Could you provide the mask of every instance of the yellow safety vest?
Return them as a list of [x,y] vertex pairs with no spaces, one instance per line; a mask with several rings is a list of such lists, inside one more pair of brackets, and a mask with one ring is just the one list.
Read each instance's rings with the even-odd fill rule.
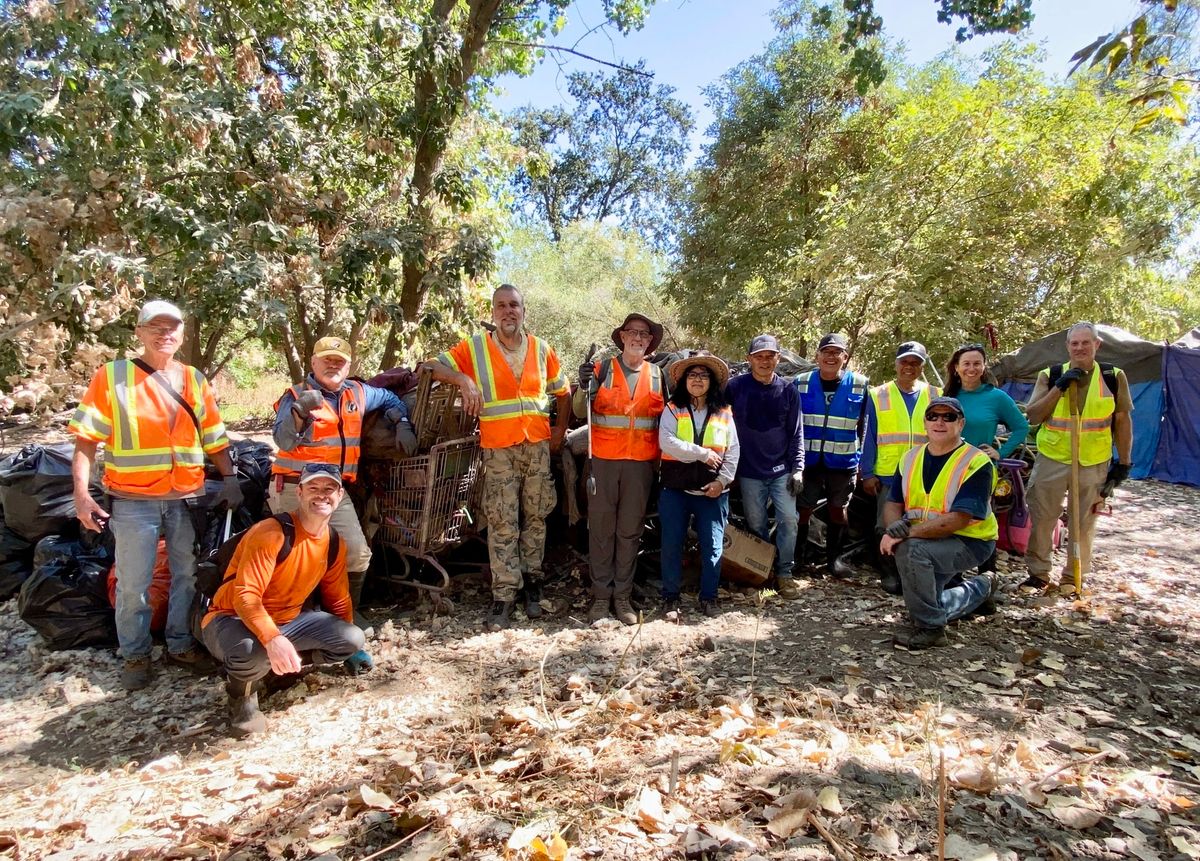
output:
[[876,436],[876,458],[872,470],[873,474],[886,479],[894,475],[903,455],[915,446],[927,443],[927,438],[924,429],[924,415],[931,399],[940,395],[940,389],[920,381],[916,383],[918,398],[913,411],[910,416],[901,391],[896,383],[892,381],[872,389],[870,393],[874,407],[877,427]]
[[[902,457],[900,467],[905,503],[905,517],[915,523],[927,521],[949,512],[963,483],[978,471],[991,463],[990,458],[976,447],[963,443],[944,463],[931,490],[926,493],[923,480],[923,462],[927,444],[912,449]],[[986,519],[973,521],[953,534],[984,540],[995,540],[998,536],[998,524],[989,502],[989,510]]]
[[[1081,466],[1090,466],[1105,463],[1111,459],[1113,446],[1112,417],[1116,408],[1116,392],[1109,392],[1098,363],[1093,366],[1091,381],[1081,409],[1079,461]],[[1037,435],[1038,452],[1053,460],[1069,464],[1071,460],[1070,428],[1072,420],[1070,414],[1069,393],[1063,393],[1051,416],[1042,423]],[[1114,374],[1124,374],[1119,368],[1113,368]],[[1064,363],[1060,369],[1065,372],[1070,365]],[[1049,369],[1042,372],[1049,376]]]

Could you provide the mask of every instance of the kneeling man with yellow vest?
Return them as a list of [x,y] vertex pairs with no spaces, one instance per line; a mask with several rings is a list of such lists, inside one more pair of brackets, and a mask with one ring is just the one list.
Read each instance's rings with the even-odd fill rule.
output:
[[881,553],[895,556],[912,629],[895,635],[894,644],[913,650],[946,644],[944,629],[948,623],[970,615],[992,615],[996,610],[993,598],[998,581],[983,574],[963,581],[960,574],[987,561],[994,549],[999,530],[990,506],[994,470],[989,456],[962,440],[964,413],[957,398],[939,397],[931,399],[923,417],[928,442],[909,450],[900,461],[884,511],[887,526],[880,545]]

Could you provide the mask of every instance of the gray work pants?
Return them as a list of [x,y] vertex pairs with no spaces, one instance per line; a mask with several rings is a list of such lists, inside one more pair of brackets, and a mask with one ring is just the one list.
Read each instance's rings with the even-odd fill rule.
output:
[[597,494],[588,498],[589,556],[593,596],[597,599],[628,598],[631,592],[647,503],[654,478],[654,461],[610,460],[595,458],[592,463],[592,474],[596,481]]
[[[211,654],[223,664],[229,679],[236,682],[253,682],[266,676],[271,668],[265,647],[238,616],[222,613],[215,616],[202,630],[202,641]],[[324,662],[333,663],[343,661],[365,647],[365,635],[359,627],[324,611],[303,611],[295,619],[279,627],[280,633],[290,641],[297,652],[320,651]]]
[[[1028,573],[1044,581],[1051,580],[1054,527],[1062,512],[1064,498],[1068,496],[1071,469],[1069,464],[1059,462],[1040,454],[1036,458],[1027,493],[1027,501],[1030,509],[1031,529],[1025,560]],[[1100,500],[1099,492],[1108,477],[1109,465],[1107,461],[1101,464],[1079,467],[1079,493],[1085,504],[1080,510],[1080,533],[1078,537],[1081,573],[1085,576],[1090,575],[1092,568],[1092,551],[1097,515],[1094,510],[1094,504]],[[1068,508],[1074,504],[1074,500],[1067,500]]]
[[982,604],[990,592],[991,582],[987,577],[974,577],[957,586],[945,588],[955,576],[981,564],[990,556],[994,548],[994,542],[966,542],[952,535],[941,539],[906,539],[896,547],[895,558],[903,588],[903,596],[912,622],[919,628],[939,628],[966,615]]

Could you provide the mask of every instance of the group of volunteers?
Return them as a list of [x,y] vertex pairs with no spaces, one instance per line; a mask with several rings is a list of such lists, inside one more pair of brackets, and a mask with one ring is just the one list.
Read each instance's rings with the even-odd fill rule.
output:
[[[896,562],[882,587],[903,597],[913,624],[894,639],[911,650],[942,644],[949,621],[993,610],[997,578],[989,575],[998,529],[990,504],[997,462],[1023,444],[1030,425],[1010,397],[991,383],[984,346],[962,346],[950,357],[944,391],[923,381],[927,350],[914,340],[897,347],[894,380],[872,388],[864,375],[848,370],[849,342],[836,332],[818,343],[815,369],[789,381],[777,373],[781,344],[768,333],[749,342],[749,372],[732,377],[725,361],[705,351],[687,351],[665,368],[649,360],[663,341],[663,327],[643,314],[630,314],[612,333],[616,356],[581,366],[575,398],[557,355],[547,343],[526,331],[524,297],[517,287],[502,284],[492,295],[492,326],[423,364],[438,382],[458,386],[465,412],[479,419],[492,601],[484,623],[490,631],[507,628],[519,597],[528,618],[540,617],[547,517],[557,504],[550,458],[561,449],[572,415],[588,418],[591,447],[588,513],[592,623],[611,616],[634,625],[633,583],[649,499],[657,481],[661,537],[661,615],[678,621],[684,551],[689,526],[700,539],[699,613],[715,616],[730,488],[737,480],[748,527],[765,541],[775,537],[775,588],[785,600],[799,596],[795,575],[846,577],[847,506],[856,485],[877,498],[879,551]],[[310,374],[276,401],[270,516],[245,532],[205,613],[195,614],[195,506],[203,493],[206,455],[224,477],[215,504],[237,507],[242,497],[214,394],[201,372],[174,359],[183,341],[184,314],[172,303],[155,299],[141,307],[135,332],[141,355],[108,363],[96,372],[69,426],[76,440],[73,474],[78,518],[87,530],[112,529],[116,561],[116,622],[124,688],[146,688],[152,677],[149,589],[161,532],[172,572],[163,660],[202,673],[224,666],[231,731],[245,736],[265,728],[256,698],[265,678],[299,673],[304,663],[344,662],[351,673],[373,668],[355,612],[372,552],[345,488],[356,480],[365,416],[379,411],[405,454],[416,442],[404,402],[391,392],[350,379],[351,346],[340,338],[323,337],[314,344]],[[1081,569],[1089,574],[1099,488],[1128,477],[1132,443],[1130,394],[1122,371],[1095,361],[1101,343],[1093,324],[1079,322],[1068,333],[1069,362],[1041,371],[1028,408],[1029,420],[1041,426],[1028,496],[1033,519],[1026,586],[1049,585],[1053,536],[1073,468],[1068,391],[1076,387],[1080,423]],[[91,498],[87,486],[102,442],[110,513]],[[809,523],[822,501],[826,507],[824,559],[809,558]]]

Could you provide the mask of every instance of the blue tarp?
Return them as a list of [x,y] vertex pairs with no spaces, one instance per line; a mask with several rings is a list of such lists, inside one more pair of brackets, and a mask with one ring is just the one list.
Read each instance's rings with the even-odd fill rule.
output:
[[1171,345],[1164,350],[1163,373],[1165,388],[1165,409],[1159,444],[1150,477],[1166,481],[1179,482],[1200,486],[1200,350]]

